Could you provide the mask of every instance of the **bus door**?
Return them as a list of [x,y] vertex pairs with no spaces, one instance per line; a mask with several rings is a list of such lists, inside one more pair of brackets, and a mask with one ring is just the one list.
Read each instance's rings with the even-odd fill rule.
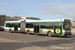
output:
[[39,33],[39,25],[34,25],[34,33]]
[[60,35],[62,32],[62,23],[54,23],[54,33],[58,35]]
[[18,23],[14,23],[14,31],[18,31],[18,28],[19,24]]

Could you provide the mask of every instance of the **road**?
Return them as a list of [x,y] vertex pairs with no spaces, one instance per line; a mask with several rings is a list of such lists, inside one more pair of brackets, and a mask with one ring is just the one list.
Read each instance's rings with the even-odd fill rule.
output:
[[0,31],[0,50],[74,50],[75,48],[75,32],[72,32],[72,35],[67,37],[49,37],[45,35],[39,35],[33,34],[29,35],[22,33],[11,33],[4,31]]

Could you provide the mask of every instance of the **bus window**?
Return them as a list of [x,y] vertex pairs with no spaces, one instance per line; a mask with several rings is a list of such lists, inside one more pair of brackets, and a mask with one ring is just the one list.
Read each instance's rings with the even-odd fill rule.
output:
[[62,23],[59,23],[58,26],[58,28],[62,29]]
[[7,22],[6,27],[14,27],[14,24],[8,23]]
[[70,30],[71,28],[71,23],[63,23],[63,29],[66,30]]
[[33,24],[26,24],[26,28],[33,28]]
[[53,29],[53,24],[52,23],[48,23],[47,25],[47,29]]
[[40,28],[45,29],[47,29],[47,23],[39,23],[41,24],[40,27]]
[[20,28],[20,24],[19,22],[19,26]]
[[48,29],[53,29],[53,26],[47,26]]
[[58,23],[54,23],[54,29],[58,28],[57,25],[58,27]]
[[48,27],[46,26],[41,25],[40,28],[45,29]]

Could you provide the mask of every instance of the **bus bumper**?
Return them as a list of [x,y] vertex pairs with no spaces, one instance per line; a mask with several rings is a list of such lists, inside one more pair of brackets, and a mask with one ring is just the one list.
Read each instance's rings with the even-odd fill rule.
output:
[[70,31],[69,33],[65,33],[64,36],[71,35],[72,35]]

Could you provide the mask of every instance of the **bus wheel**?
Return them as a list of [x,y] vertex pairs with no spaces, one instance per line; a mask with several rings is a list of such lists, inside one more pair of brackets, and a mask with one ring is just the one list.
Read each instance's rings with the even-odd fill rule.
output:
[[52,37],[52,32],[48,32],[47,35],[50,37]]
[[29,30],[27,30],[27,34],[30,35]]
[[10,34],[11,33],[11,29],[9,29]]

